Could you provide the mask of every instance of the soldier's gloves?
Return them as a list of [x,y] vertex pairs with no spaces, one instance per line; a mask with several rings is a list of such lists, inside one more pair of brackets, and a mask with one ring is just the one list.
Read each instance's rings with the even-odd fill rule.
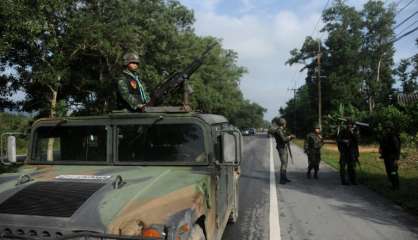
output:
[[146,104],[138,104],[137,106],[137,110],[142,112],[144,107],[145,107]]
[[296,137],[296,136],[292,134],[292,135],[289,136],[290,140],[297,138]]

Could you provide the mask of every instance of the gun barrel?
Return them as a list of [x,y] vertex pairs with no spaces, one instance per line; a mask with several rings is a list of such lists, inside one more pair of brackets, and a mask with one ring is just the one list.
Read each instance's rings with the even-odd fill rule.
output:
[[214,47],[217,43],[212,44],[208,45],[204,52],[190,64],[182,71],[175,74],[171,76],[165,80],[154,90],[150,100],[145,106],[154,106],[161,102],[164,96],[169,94],[173,91],[177,89],[203,64],[203,60]]

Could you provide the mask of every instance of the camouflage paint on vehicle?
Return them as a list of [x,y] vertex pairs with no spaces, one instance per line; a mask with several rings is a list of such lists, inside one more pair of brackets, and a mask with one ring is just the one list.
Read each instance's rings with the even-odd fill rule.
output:
[[[220,195],[229,193],[219,193],[220,179],[217,172],[221,166],[215,166],[213,162],[192,166],[134,166],[84,165],[79,164],[67,165],[25,165],[16,173],[0,175],[0,205],[13,196],[27,187],[36,183],[66,182],[77,183],[81,186],[85,183],[99,183],[104,185],[95,192],[69,217],[55,217],[26,215],[4,214],[0,212],[0,233],[7,229],[14,231],[20,229],[25,232],[33,231],[40,233],[47,231],[52,235],[57,234],[66,235],[78,231],[87,231],[127,236],[137,236],[141,235],[142,228],[157,224],[174,228],[179,239],[187,239],[191,229],[198,219],[203,219],[204,227],[207,239],[221,239],[222,234],[228,220],[229,214],[233,209],[232,205],[218,200]],[[203,116],[196,120],[205,127],[205,143],[208,152],[212,151],[213,147],[211,142],[215,136],[211,136],[221,126],[211,127],[211,120],[217,116]],[[182,116],[190,122],[191,114],[169,116],[182,123]],[[225,208],[224,216],[217,216],[218,204],[228,204]],[[26,175],[30,177],[30,181],[18,185],[21,178]],[[120,187],[115,187],[115,183],[120,176],[123,182]],[[74,121],[101,121],[100,117],[88,120],[75,119]],[[26,196],[27,203],[31,205],[31,196]],[[238,182],[238,175],[232,176]]]

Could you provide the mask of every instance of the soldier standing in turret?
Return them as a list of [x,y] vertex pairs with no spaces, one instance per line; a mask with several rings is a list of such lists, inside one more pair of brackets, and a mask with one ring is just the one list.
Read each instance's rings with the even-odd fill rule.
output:
[[308,158],[308,166],[307,177],[311,179],[311,171],[314,170],[314,178],[318,180],[319,163],[320,165],[321,157],[321,153],[320,151],[323,144],[323,139],[321,135],[321,131],[319,125],[317,124],[314,128],[314,132],[308,134],[304,143],[304,152],[307,154]]
[[[350,183],[353,185],[357,185],[355,168],[358,161],[359,155],[358,138],[359,134],[357,129],[355,128],[352,120],[348,120],[345,128],[341,130],[337,136],[337,143],[340,154],[340,173],[341,181],[342,185],[347,185]],[[346,172],[348,172],[349,182],[347,181],[346,176]]]
[[146,91],[145,87],[138,74],[139,62],[139,56],[135,53],[129,52],[124,55],[123,58],[125,68],[122,73],[118,78],[117,82],[118,90],[118,107],[121,109],[126,109],[130,111],[138,111],[149,101],[149,97]]
[[283,118],[274,118],[272,122],[278,125],[278,127],[276,128],[270,129],[269,132],[275,139],[277,144],[276,147],[278,151],[281,163],[280,170],[280,184],[285,184],[289,182],[291,181],[287,178],[288,153],[289,155],[288,151],[290,151],[290,141],[296,137],[293,135],[288,134],[286,127],[287,124],[285,119]]
[[393,190],[399,190],[398,162],[400,157],[401,144],[399,135],[396,132],[394,126],[392,122],[386,122],[384,126],[384,134],[380,141],[380,145],[379,149],[380,157],[384,159],[385,167],[389,181],[391,182]]

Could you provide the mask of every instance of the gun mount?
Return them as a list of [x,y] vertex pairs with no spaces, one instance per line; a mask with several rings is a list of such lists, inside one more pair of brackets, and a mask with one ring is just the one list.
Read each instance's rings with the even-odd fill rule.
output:
[[184,98],[183,105],[185,110],[188,110],[189,108],[188,96],[192,91],[186,82],[194,72],[198,70],[203,63],[205,58],[208,54],[214,47],[218,43],[214,43],[207,46],[206,50],[202,53],[200,57],[197,58],[182,71],[174,73],[159,85],[157,87],[154,91],[149,102],[145,106],[143,110],[147,111],[150,107],[156,106],[161,104],[164,97],[174,92],[182,86],[183,86],[184,90]]

